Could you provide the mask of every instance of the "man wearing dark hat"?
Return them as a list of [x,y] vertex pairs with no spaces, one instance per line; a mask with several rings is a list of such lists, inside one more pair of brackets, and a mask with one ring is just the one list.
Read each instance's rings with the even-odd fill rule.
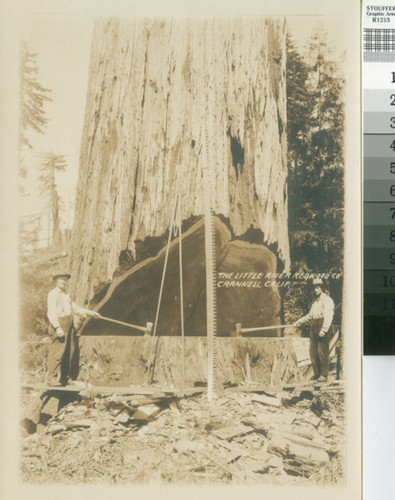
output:
[[50,385],[66,385],[68,380],[76,380],[79,369],[79,357],[78,340],[74,326],[73,315],[99,317],[99,313],[82,308],[73,302],[67,292],[68,281],[71,276],[67,273],[61,272],[53,275],[53,280],[56,284],[55,288],[48,293],[48,307],[47,314],[53,333],[53,340],[50,346],[48,356],[48,368],[47,383]]
[[324,292],[324,282],[320,279],[313,279],[312,284],[316,298],[312,305],[308,314],[297,321],[294,326],[300,326],[310,322],[310,356],[314,374],[312,379],[324,382],[327,380],[329,369],[329,347],[331,328],[334,312],[334,303],[331,297]]

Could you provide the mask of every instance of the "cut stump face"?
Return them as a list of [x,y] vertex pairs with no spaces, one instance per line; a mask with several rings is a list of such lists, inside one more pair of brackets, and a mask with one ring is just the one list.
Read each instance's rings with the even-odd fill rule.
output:
[[[242,323],[243,327],[250,327],[280,325],[281,298],[277,289],[270,286],[266,288],[266,274],[276,272],[277,258],[266,246],[241,240],[231,240],[231,233],[224,223],[216,216],[215,221],[216,232],[217,292],[217,322],[218,336],[229,336],[234,334],[236,323]],[[144,260],[113,280],[108,289],[106,294],[96,308],[102,316],[137,325],[145,326],[147,322],[154,322],[156,313],[165,258],[166,248],[163,248],[157,256]],[[204,224],[202,219],[184,233],[182,242],[183,256],[184,320],[185,336],[206,336],[206,294]],[[156,335],[176,336],[181,334],[180,310],[179,256],[178,237],[170,246]],[[83,331],[83,335],[133,335],[133,330],[127,327],[98,320],[89,320]],[[279,330],[274,329],[265,332],[265,336],[276,336],[281,334]]]

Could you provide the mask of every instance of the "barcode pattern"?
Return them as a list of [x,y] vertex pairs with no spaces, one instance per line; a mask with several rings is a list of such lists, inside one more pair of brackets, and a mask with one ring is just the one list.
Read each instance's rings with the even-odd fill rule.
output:
[[395,52],[395,29],[373,29],[365,28],[363,31],[363,42],[364,52]]

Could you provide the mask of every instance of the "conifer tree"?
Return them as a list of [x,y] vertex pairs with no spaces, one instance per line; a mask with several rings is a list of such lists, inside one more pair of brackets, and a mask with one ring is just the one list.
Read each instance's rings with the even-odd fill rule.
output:
[[287,102],[288,140],[289,194],[289,210],[291,246],[291,259],[295,265],[303,269],[317,272],[321,269],[338,270],[342,268],[343,230],[343,176],[344,172],[343,157],[344,105],[343,98],[344,80],[340,73],[339,65],[330,59],[331,52],[324,33],[318,31],[310,40],[305,58],[299,53],[292,39],[288,36],[287,49]]
[[43,87],[37,79],[39,71],[37,63],[37,54],[30,51],[26,43],[22,42],[21,49],[20,72],[20,120],[19,143],[19,172],[21,176],[26,176],[26,169],[23,164],[22,156],[24,148],[33,149],[29,138],[29,133],[32,132],[43,134],[48,120],[45,115],[45,103],[52,100],[49,96],[51,91]]
[[[322,272],[341,272],[343,268],[344,178],[344,79],[341,73],[339,62],[333,60],[330,46],[327,41],[325,32],[321,30],[315,33],[304,50],[299,50],[289,34],[287,40],[287,120],[289,191],[289,227],[291,260],[293,271]],[[287,301],[291,304],[290,311],[305,311],[309,303],[304,287],[295,286],[292,291],[288,291]],[[338,305],[341,301],[342,291],[342,279],[331,282],[331,294]]]
[[40,156],[40,161],[37,167],[39,171],[39,176],[38,178],[40,193],[45,199],[46,207],[48,209],[49,229],[48,233],[49,237],[49,243],[55,246],[61,244],[60,219],[60,215],[62,208],[62,203],[58,191],[56,175],[57,173],[65,171],[67,167],[67,163],[64,155],[57,155],[51,152],[49,153],[42,153]]

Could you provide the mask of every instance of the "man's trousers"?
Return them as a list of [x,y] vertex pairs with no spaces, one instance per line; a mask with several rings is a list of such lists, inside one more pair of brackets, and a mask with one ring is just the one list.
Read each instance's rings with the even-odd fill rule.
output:
[[323,376],[327,377],[329,370],[329,345],[331,334],[331,327],[324,337],[318,337],[322,327],[323,319],[320,319],[313,319],[310,326],[310,356],[315,377]]
[[47,383],[61,383],[63,386],[67,384],[68,379],[76,380],[79,372],[79,351],[78,338],[74,325],[72,316],[59,318],[59,323],[65,334],[65,337],[54,337],[49,347],[47,362],[48,373],[47,378]]

